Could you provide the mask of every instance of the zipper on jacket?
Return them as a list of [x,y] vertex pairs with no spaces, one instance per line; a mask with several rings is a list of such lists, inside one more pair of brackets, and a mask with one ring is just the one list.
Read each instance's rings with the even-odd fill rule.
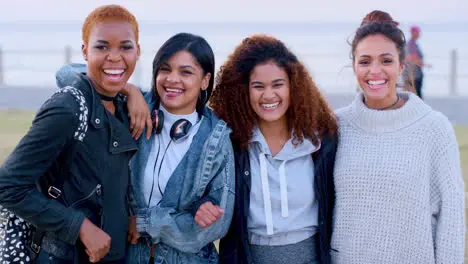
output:
[[85,201],[91,198],[94,194],[101,195],[101,184],[97,184],[97,185],[86,197],[82,198],[75,202],[70,206],[72,208],[83,203]]

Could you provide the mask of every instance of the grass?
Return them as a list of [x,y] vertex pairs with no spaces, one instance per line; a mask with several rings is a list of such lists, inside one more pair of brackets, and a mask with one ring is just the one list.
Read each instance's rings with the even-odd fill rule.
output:
[[3,164],[4,160],[17,144],[27,131],[30,126],[35,113],[33,112],[11,111],[0,111],[0,164]]
[[[31,125],[31,121],[34,116],[34,112],[8,111],[0,111],[0,164],[3,164],[4,160],[13,149],[22,137],[27,131]],[[460,148],[461,164],[463,172],[465,185],[465,191],[468,192],[468,126],[457,126],[455,129]],[[467,240],[465,253],[466,255],[466,263],[468,263],[468,240]],[[468,194],[466,197],[466,206],[468,206]],[[466,214],[468,220],[468,211],[467,209]]]
[[465,186],[465,192],[467,192],[468,190],[468,126],[464,127],[456,127],[457,140],[458,140],[460,150],[460,154],[461,166],[463,171]]

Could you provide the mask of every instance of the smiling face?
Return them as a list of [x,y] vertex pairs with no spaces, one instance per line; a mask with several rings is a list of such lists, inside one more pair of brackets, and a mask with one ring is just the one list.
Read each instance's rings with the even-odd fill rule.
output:
[[363,39],[357,44],[354,56],[354,63],[353,68],[355,72],[357,80],[364,93],[366,102],[370,106],[374,108],[383,108],[393,103],[396,99],[396,86],[399,75],[403,68],[403,64],[400,62],[398,49],[393,41],[381,34],[371,35]]
[[192,54],[186,51],[179,51],[173,55],[164,63],[162,63],[158,71],[155,82],[158,95],[161,99],[161,103],[166,110],[173,114],[186,115],[194,112],[196,107],[197,101],[201,90],[206,90],[208,86],[211,75],[210,73],[205,74],[203,70]]
[[275,63],[270,61],[270,62],[265,63],[255,66],[251,73],[249,83],[249,90],[250,104],[252,108],[257,115],[260,123],[277,122],[287,122],[286,113],[289,107],[290,101],[290,83],[288,75],[285,70],[281,68]]
[[102,94],[110,96],[115,96],[123,88],[134,71],[136,63],[140,54],[140,49],[135,37],[135,33],[131,24],[127,22],[120,22],[103,22],[95,24],[90,32],[88,43],[83,44],[82,52],[84,57],[87,62],[87,74],[93,82],[97,91]]

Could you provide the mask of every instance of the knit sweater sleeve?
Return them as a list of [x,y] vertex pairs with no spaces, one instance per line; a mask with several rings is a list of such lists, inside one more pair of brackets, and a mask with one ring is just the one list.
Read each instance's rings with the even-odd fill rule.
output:
[[449,122],[444,120],[435,126],[438,136],[433,140],[439,140],[440,146],[432,153],[433,165],[433,170],[431,188],[431,203],[433,215],[434,254],[437,263],[464,263],[464,257],[465,229],[464,185],[461,171],[459,150],[455,135],[453,128]]

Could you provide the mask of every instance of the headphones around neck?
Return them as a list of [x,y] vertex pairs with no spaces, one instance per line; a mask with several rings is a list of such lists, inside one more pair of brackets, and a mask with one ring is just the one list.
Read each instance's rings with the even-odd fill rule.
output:
[[[170,145],[173,141],[176,142],[182,139],[187,137],[192,126],[191,122],[186,119],[179,119],[171,126],[170,133],[171,140],[166,147],[164,153],[162,157],[157,174],[157,183],[159,192],[163,197],[163,191],[160,186],[159,179],[163,162]],[[164,124],[164,113],[158,109],[154,109],[151,116],[153,127],[155,134],[161,134]],[[153,181],[149,198],[148,203],[148,209],[150,206],[153,193],[156,169],[157,162],[159,158],[160,149],[161,145],[161,142],[158,146],[158,151],[156,157],[156,161],[154,165],[153,172]],[[163,200],[161,199],[158,204]]]
[[[187,136],[192,126],[191,122],[186,119],[178,119],[172,126],[170,130],[170,136],[172,140],[177,141]],[[164,124],[164,114],[161,110],[157,109],[153,110],[151,118],[155,134],[160,134],[163,128]]]
[[[191,122],[186,119],[178,119],[172,126],[170,130],[170,136],[172,140],[177,141],[187,136],[192,126]],[[156,101],[156,105],[151,114],[151,118],[155,134],[160,134],[164,126],[164,114],[159,108],[160,102],[157,98],[155,93],[154,97]],[[197,103],[197,108],[199,103],[205,105],[209,98],[209,93],[206,89],[202,89]],[[199,113],[199,117],[201,117],[201,113]]]

